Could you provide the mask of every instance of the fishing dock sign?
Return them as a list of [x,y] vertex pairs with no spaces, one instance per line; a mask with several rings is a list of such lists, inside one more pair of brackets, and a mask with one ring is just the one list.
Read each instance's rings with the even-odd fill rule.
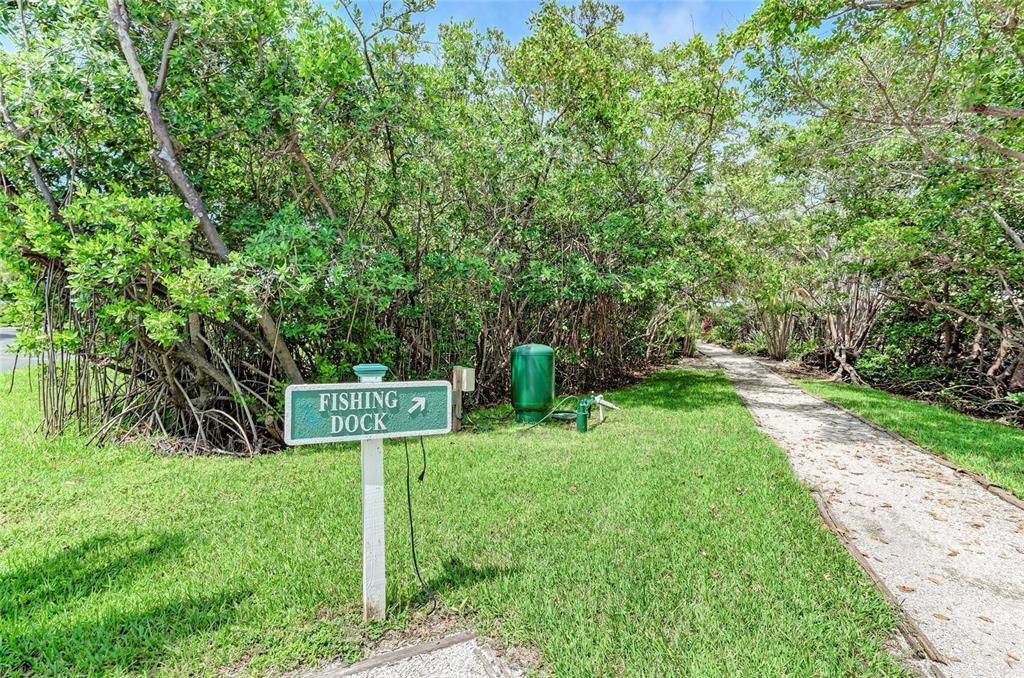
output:
[[287,445],[317,444],[379,438],[391,438],[443,434],[451,431],[451,384],[446,381],[412,381],[408,382],[351,383],[294,385],[286,388],[285,439]]

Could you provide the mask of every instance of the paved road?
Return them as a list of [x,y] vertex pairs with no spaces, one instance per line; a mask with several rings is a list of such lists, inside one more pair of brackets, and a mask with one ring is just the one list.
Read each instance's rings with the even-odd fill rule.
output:
[[15,337],[15,329],[8,327],[0,327],[0,373],[14,369],[15,365],[19,368],[39,364],[39,359],[35,357],[31,358],[23,354],[16,357],[14,352],[10,347]]
[[[7,351],[7,347],[14,340],[15,334],[13,328],[0,327],[0,373],[14,368],[14,355]],[[24,361],[19,361],[20,364],[25,364]]]
[[997,497],[975,481],[937,462],[931,455],[875,429],[856,418],[801,391],[755,361],[716,346],[702,345],[699,350],[723,368],[761,427],[787,452],[797,477],[823,494],[833,515],[844,524],[853,543],[948,662],[940,668],[944,675],[972,678],[1024,674],[1024,511]]

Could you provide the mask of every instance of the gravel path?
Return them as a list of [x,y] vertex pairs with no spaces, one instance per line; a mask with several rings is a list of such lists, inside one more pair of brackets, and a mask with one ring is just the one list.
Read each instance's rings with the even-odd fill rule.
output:
[[517,678],[526,674],[513,669],[500,659],[490,647],[480,641],[474,633],[463,632],[445,638],[424,642],[392,651],[378,654],[354,665],[346,667],[339,664],[331,665],[307,672],[293,675],[298,678],[343,678],[347,677],[370,678]]
[[831,513],[847,528],[850,539],[947,662],[940,670],[949,677],[1024,676],[1024,511],[1002,500],[971,479],[937,462],[934,458],[801,391],[753,360],[717,346],[702,345],[699,350],[723,368],[761,427],[787,452],[799,480],[818,490],[827,500]]

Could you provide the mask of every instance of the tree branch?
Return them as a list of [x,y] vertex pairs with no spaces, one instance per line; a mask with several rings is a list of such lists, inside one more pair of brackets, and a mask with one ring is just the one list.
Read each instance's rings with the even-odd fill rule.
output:
[[985,330],[1003,339],[1014,348],[1024,348],[1024,342],[1020,338],[1011,336],[1004,329],[985,321],[979,316],[975,316],[965,312],[949,304],[929,298],[920,299],[897,293],[892,293],[887,291],[882,294],[891,299],[916,304],[920,304],[951,313],[972,323],[977,327]]
[[1024,118],[1024,109],[1020,108],[1015,108],[996,106],[984,104],[975,104],[964,109],[965,112],[992,116],[1007,117],[1017,119]]
[[874,82],[885,101],[887,106],[905,131],[920,145],[927,156],[936,161],[943,162],[946,158],[934,151],[924,138],[903,116],[895,105],[886,86],[872,68],[862,52],[858,52],[858,58]]
[[[44,178],[40,167],[33,153],[28,152],[25,157],[36,188],[46,203],[51,216],[57,223],[61,222],[59,206]],[[20,141],[25,141],[28,136],[28,130],[18,127],[11,116],[7,104],[4,92],[4,85],[2,77],[0,77],[0,118],[11,133]]]
[[1004,157],[1024,162],[1024,152],[1019,151],[1006,147],[989,137],[981,134],[969,128],[957,128],[960,133],[974,141],[978,144]]
[[298,130],[293,128],[288,145],[288,149],[302,168],[307,179],[318,199],[321,205],[331,220],[336,219],[336,215],[321,185],[315,176],[307,157],[301,148]]
[[177,20],[173,20],[168,32],[163,47],[156,85],[152,96],[156,99],[153,103],[157,103],[164,90],[168,68],[169,58],[169,54],[179,26]]
[[[189,210],[197,220],[216,257],[222,261],[228,261],[229,250],[212,219],[200,194],[184,170],[178,158],[173,139],[163,118],[157,97],[151,89],[129,30],[129,17],[124,0],[108,0],[109,15],[127,65],[138,90],[144,111],[157,145],[152,156],[184,199]],[[264,309],[258,322],[267,341],[273,348],[288,379],[293,383],[303,383],[303,378],[269,311]],[[164,46],[165,57],[176,31],[173,24]],[[162,61],[161,69],[166,76],[166,67]]]
[[995,208],[989,207],[991,213],[1008,238],[1018,251],[1024,252],[1024,241],[1018,233],[1012,228]]
[[851,8],[869,11],[873,11],[892,10],[897,11],[907,9],[917,5],[926,3],[928,0],[850,0],[848,4]]

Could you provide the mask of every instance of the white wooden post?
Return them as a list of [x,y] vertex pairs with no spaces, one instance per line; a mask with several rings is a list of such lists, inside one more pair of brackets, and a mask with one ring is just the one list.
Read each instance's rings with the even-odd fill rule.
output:
[[457,432],[461,430],[462,407],[462,389],[464,368],[456,365],[453,370],[452,387],[453,387],[452,396],[453,411],[452,416],[452,428],[453,432]]
[[[364,620],[384,620],[386,607],[385,538],[383,438],[372,438],[361,440],[363,551],[363,596]],[[387,368],[381,365],[358,365],[354,368],[360,382],[381,383]]]

